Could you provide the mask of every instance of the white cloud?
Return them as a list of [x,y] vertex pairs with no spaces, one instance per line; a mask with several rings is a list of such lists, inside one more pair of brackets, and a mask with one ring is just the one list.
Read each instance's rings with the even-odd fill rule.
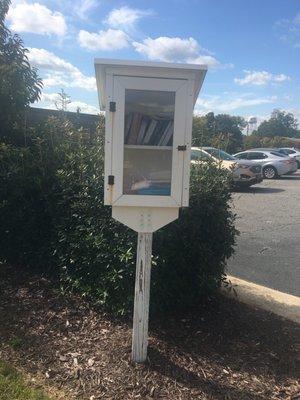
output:
[[92,10],[97,7],[98,3],[97,0],[80,0],[75,6],[75,12],[80,18],[85,19],[86,19],[87,16],[91,11]]
[[133,42],[133,45],[136,51],[147,56],[150,60],[175,61],[179,61],[189,59],[187,58],[197,57],[199,50],[199,46],[196,40],[191,37],[187,39],[183,39],[176,37],[159,37],[155,39],[150,38],[146,38],[143,42]]
[[222,113],[229,113],[235,110],[242,108],[248,107],[259,106],[265,104],[271,104],[278,100],[276,96],[263,97],[255,98],[251,98],[247,95],[229,95],[223,94],[223,96],[212,95],[208,96],[202,96],[197,100],[196,107],[196,112],[204,113],[212,111]]
[[58,86],[61,87],[76,87],[92,91],[96,89],[96,82],[94,77],[84,75],[77,67],[57,56],[55,54],[44,49],[29,48],[28,56],[30,63],[40,69],[43,76],[44,87]]
[[295,24],[300,25],[300,11],[296,16],[293,21]]
[[[60,97],[58,93],[42,93],[41,98],[39,102],[49,103],[53,103],[53,104],[57,101],[58,101]],[[46,108],[45,106],[44,108]]]
[[30,4],[23,1],[21,2],[12,4],[7,15],[7,19],[10,23],[10,28],[16,32],[28,32],[45,35],[51,35],[64,36],[67,31],[67,27],[64,16],[60,12],[52,11],[44,5],[37,3]]
[[105,21],[109,26],[116,28],[121,27],[127,30],[134,26],[141,18],[145,16],[152,15],[152,11],[146,10],[135,9],[125,6],[120,8],[112,10],[108,15]]
[[[40,101],[36,102],[34,106],[43,108],[48,109],[56,109],[55,102],[59,101],[59,94],[57,93],[42,93]],[[99,113],[99,109],[98,108],[94,106],[81,101],[71,101],[67,106],[67,110],[76,112],[79,108],[82,113],[94,114],[98,114]]]
[[280,74],[276,75],[266,71],[253,71],[245,70],[244,72],[246,77],[242,78],[236,78],[235,77],[234,82],[240,85],[251,85],[260,86],[265,85],[269,83],[280,82],[282,82],[290,80],[290,79],[291,78],[284,74]]
[[291,45],[296,48],[300,48],[300,13],[297,13],[294,18],[288,19],[282,19],[276,22],[274,25],[275,30],[278,37],[282,42],[286,44]]
[[100,50],[107,51],[123,49],[123,48],[128,47],[129,43],[129,38],[127,34],[121,30],[109,29],[105,31],[99,31],[99,33],[91,33],[84,30],[80,30],[78,37],[78,39],[80,46],[89,50]]
[[232,63],[224,64],[223,64],[214,57],[210,55],[201,55],[197,57],[189,59],[186,60],[187,63],[205,65],[210,69],[218,69],[233,68],[234,65]]
[[77,111],[79,107],[81,113],[96,114],[100,113],[99,108],[96,107],[81,101],[71,101],[71,103],[67,106],[68,111]]
[[[217,68],[224,67],[217,59],[210,54],[203,54],[209,52],[201,48],[197,41],[192,37],[185,39],[177,37],[159,37],[155,39],[149,37],[140,42],[133,42],[132,44],[137,52],[148,57],[148,59],[170,62],[184,62],[196,64],[204,64],[211,68]],[[231,66],[230,64],[225,67]]]

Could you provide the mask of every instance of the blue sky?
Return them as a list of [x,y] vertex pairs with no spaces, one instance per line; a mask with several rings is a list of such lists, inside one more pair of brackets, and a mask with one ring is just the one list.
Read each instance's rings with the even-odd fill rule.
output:
[[31,63],[38,67],[44,82],[43,94],[40,106],[53,108],[57,92],[62,88],[71,96],[72,102],[68,107],[72,110],[80,107],[82,112],[98,112],[98,101],[95,83],[93,61],[95,57],[199,63],[207,63],[209,70],[196,105],[196,112],[201,114],[211,111],[245,116],[256,116],[260,119],[267,118],[274,107],[293,112],[300,120],[300,2],[296,0],[163,0],[142,1],[84,0],[14,0],[7,16],[7,25],[22,36],[26,47],[30,49],[29,56]]

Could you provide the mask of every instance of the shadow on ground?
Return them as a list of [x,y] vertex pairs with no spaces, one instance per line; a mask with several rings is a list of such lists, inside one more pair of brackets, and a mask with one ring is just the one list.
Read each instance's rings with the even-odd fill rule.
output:
[[283,192],[286,190],[279,188],[268,187],[264,187],[252,186],[254,187],[246,188],[242,188],[234,191],[237,193],[241,193],[258,194],[270,194]]
[[292,174],[288,175],[281,176],[279,179],[284,180],[300,180],[300,176],[297,172],[297,175]]
[[97,399],[166,399],[266,400],[286,398],[297,391],[296,339],[299,331],[296,325],[264,312],[253,310],[232,300],[223,297],[209,302],[204,306],[196,308],[187,315],[153,319],[150,323],[149,356],[146,365],[134,365],[131,361],[131,322],[110,318],[81,299],[70,295],[61,296],[49,280],[38,277],[30,277],[20,281],[20,275],[11,270],[0,272],[0,356],[24,369],[36,379],[44,380],[66,392],[66,399],[89,399],[92,395]]

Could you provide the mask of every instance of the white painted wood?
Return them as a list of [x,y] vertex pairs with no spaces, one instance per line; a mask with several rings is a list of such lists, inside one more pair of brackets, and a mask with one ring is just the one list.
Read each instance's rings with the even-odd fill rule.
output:
[[177,91],[181,86],[185,84],[186,80],[182,79],[172,79],[158,78],[148,77],[116,76],[114,79],[118,81],[125,88],[140,90],[166,91]]
[[207,69],[207,66],[202,64],[193,64],[179,63],[159,62],[153,61],[133,60],[113,59],[95,58],[95,64],[103,65],[116,66],[127,66],[134,67],[134,66],[145,67],[169,68],[188,70],[197,70],[201,68]]
[[184,141],[188,149],[185,152],[183,162],[182,188],[182,198],[181,203],[182,207],[188,207],[189,203],[189,194],[190,172],[191,149],[192,141],[192,135],[193,113],[193,109],[194,105],[193,100],[195,81],[190,79],[187,84],[187,90],[185,119],[185,127],[184,131],[185,133],[185,137]]
[[[113,206],[138,206],[155,207],[159,206],[168,207],[181,206],[182,198],[182,185],[183,169],[184,151],[178,151],[177,146],[185,144],[186,111],[187,89],[187,80],[133,77],[115,76],[113,85],[114,91],[114,100],[117,104],[114,120],[113,144],[112,157],[112,168],[115,178],[115,182],[112,200]],[[127,195],[123,195],[123,175],[124,153],[124,125],[125,103],[125,89],[151,90],[175,92],[174,132],[173,137],[172,168],[171,191],[171,196]]]
[[136,270],[135,289],[134,308],[133,325],[132,348],[132,358],[134,362],[141,363],[145,362],[147,357],[148,335],[149,306],[150,294],[151,263],[152,247],[152,233],[139,233],[138,236]]
[[186,109],[187,85],[187,81],[184,82],[176,92],[175,101],[174,130],[173,143],[172,172],[171,196],[175,201],[181,208],[182,194],[183,168],[183,164],[184,156],[186,151],[178,151],[177,147],[180,145],[186,145],[185,140],[185,131]]
[[124,134],[125,112],[125,88],[118,79],[114,76],[113,97],[116,104],[116,112],[112,112],[115,115],[114,119],[114,123],[113,138],[114,136],[112,151],[112,166],[113,174],[115,177],[114,191],[112,200],[112,204],[115,204],[118,198],[122,197],[123,191],[123,177],[124,155]]
[[177,219],[178,217],[179,209],[177,206],[171,207],[147,207],[143,206],[138,207],[130,206],[112,206],[112,217],[137,232],[147,233],[154,232],[164,226]]
[[[108,176],[112,174],[112,154],[113,142],[114,120],[114,113],[106,113],[105,124],[105,158],[104,167],[105,171],[104,194],[104,205],[111,205],[112,203],[114,186],[108,185]],[[105,78],[106,82],[106,89],[107,87],[106,95],[107,97],[106,102],[108,103],[112,101],[113,91],[113,74],[107,74]]]
[[122,195],[111,204],[114,206],[125,206],[142,207],[140,206],[147,207],[180,207],[181,205],[171,196],[148,195]]
[[123,146],[126,148],[137,149],[141,149],[158,150],[156,151],[163,150],[171,150],[174,148],[171,146],[163,146],[145,145],[127,145]]
[[[179,64],[121,60],[95,59],[96,78],[98,87],[99,102],[103,107],[111,101],[116,101],[116,112],[106,111],[105,156],[105,171],[104,200],[106,205],[120,206],[124,211],[127,206],[136,207],[156,207],[163,208],[186,207],[189,203],[189,185],[192,115],[194,104],[206,73],[206,67],[199,65]],[[171,196],[135,195],[123,195],[124,148],[131,148],[142,149],[146,147],[137,145],[124,145],[125,93],[126,88],[131,89],[144,90],[175,91],[175,104],[173,146],[148,146],[149,149],[159,151],[170,149],[172,153]],[[108,175],[113,175],[115,179],[115,185],[108,185]],[[177,145],[186,145],[187,151],[177,151]],[[126,215],[120,219],[127,220]],[[136,227],[136,221],[132,224]]]
[[120,75],[139,76],[158,77],[179,78],[188,79],[192,77],[195,83],[194,90],[194,104],[196,101],[205,76],[207,69],[207,65],[157,62],[149,62],[134,60],[125,60],[103,59],[96,58],[94,62],[95,66],[97,87],[98,88],[99,100],[101,110],[106,110],[106,100],[105,96],[106,86],[105,75],[108,69],[115,75]]

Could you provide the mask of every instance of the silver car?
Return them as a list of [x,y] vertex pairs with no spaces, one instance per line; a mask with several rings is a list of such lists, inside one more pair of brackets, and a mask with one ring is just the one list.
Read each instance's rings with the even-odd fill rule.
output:
[[262,181],[262,171],[261,165],[255,162],[247,161],[248,162],[239,161],[229,154],[222,150],[211,147],[192,147],[191,154],[191,163],[196,164],[209,161],[213,162],[221,168],[226,169],[231,172],[233,179],[234,185],[238,187],[248,187]]
[[264,150],[258,149],[256,150],[249,150],[237,153],[233,156],[240,160],[254,160],[262,166],[263,177],[266,179],[274,179],[285,174],[288,174],[295,166],[295,161],[289,157],[279,153],[279,152],[272,150]]
[[293,148],[278,148],[277,151],[280,152],[280,153],[296,159],[298,170],[300,167],[300,150]]

